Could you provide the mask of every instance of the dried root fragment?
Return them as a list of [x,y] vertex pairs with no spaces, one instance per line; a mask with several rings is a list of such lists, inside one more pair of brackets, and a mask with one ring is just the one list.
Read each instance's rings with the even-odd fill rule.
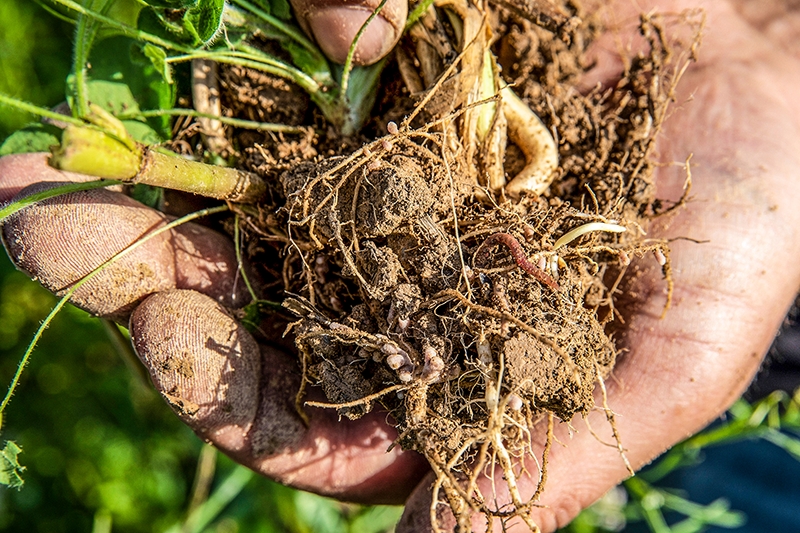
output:
[[[222,114],[217,63],[208,59],[192,59],[192,101],[197,112],[218,116]],[[207,118],[199,118],[198,122],[202,129],[203,141],[209,151],[215,154],[226,154],[231,151],[232,147],[226,137],[223,125],[219,120]]]

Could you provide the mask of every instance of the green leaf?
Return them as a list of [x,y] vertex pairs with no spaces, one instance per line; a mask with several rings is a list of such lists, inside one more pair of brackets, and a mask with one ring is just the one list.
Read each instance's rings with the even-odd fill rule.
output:
[[0,157],[10,154],[40,152],[48,151],[50,147],[59,143],[61,130],[52,125],[42,124],[33,124],[15,132],[4,141],[0,147]]
[[272,0],[268,3],[272,4],[269,10],[275,17],[288,21],[293,19],[291,7],[287,0]]
[[275,16],[277,18],[287,21],[294,21],[290,5],[287,0],[250,0],[256,5],[268,14]]
[[137,29],[156,36],[168,41],[177,42],[181,44],[195,44],[195,38],[180,24],[170,21],[159,11],[151,7],[145,7],[140,14],[137,23]]
[[5,448],[0,453],[0,484],[19,489],[23,486],[24,482],[20,474],[26,469],[18,461],[17,457],[23,450],[13,441],[6,441]]
[[[89,93],[90,100],[115,114],[124,113],[137,113],[142,109],[169,109],[173,107],[176,93],[174,84],[169,84],[142,50],[142,45],[129,38],[117,37],[105,41],[94,49],[91,58]],[[129,131],[134,138],[141,142],[160,142],[171,137],[170,117],[152,117],[145,122],[134,124],[126,122],[126,126],[130,125]],[[151,130],[144,130],[140,124],[146,124]]]
[[184,9],[193,6],[197,3],[197,0],[145,0],[146,4],[155,8],[162,8],[174,10]]
[[303,46],[295,41],[284,38],[280,44],[291,56],[293,64],[321,85],[328,87],[334,87],[335,81],[332,76],[330,67],[327,61],[323,55],[313,53]]
[[167,56],[165,50],[149,43],[146,43],[141,50],[145,57],[150,60],[155,69],[161,76],[164,81],[169,84],[173,84],[172,71],[171,66],[166,62]]
[[220,30],[224,5],[224,0],[198,0],[197,4],[187,10],[184,16],[184,27],[198,39],[199,43],[205,44],[212,40]]
[[160,208],[163,198],[163,194],[164,190],[162,188],[139,183],[134,185],[131,192],[131,197],[143,204],[149,207],[156,209]]
[[[143,7],[143,3],[137,0],[113,0],[108,7],[105,14],[110,18],[131,27],[135,27],[137,19]],[[120,34],[120,30],[103,26],[98,33],[98,38],[105,38]],[[93,7],[97,10],[97,5]]]

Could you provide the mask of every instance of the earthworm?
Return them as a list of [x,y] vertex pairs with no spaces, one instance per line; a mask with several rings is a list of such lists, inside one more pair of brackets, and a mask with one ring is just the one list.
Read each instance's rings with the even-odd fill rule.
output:
[[489,254],[489,247],[494,244],[501,244],[507,247],[517,266],[529,274],[555,291],[558,291],[559,287],[556,281],[549,275],[530,262],[522,247],[516,238],[510,234],[506,233],[495,233],[486,238],[473,256],[473,264],[476,266],[485,262]]

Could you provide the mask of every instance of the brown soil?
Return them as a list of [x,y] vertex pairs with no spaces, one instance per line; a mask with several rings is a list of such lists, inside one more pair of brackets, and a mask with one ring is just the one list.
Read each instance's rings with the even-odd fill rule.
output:
[[[438,84],[435,96],[408,126],[394,135],[383,136],[388,119],[401,123],[423,96],[409,94],[395,60],[387,67],[375,117],[357,138],[342,139],[323,124],[299,89],[261,74],[230,68],[223,77],[223,96],[230,114],[247,118],[318,126],[305,136],[239,132],[232,136],[245,166],[266,176],[272,185],[267,203],[241,210],[247,253],[260,270],[262,297],[282,303],[296,317],[291,327],[305,384],[319,385],[344,417],[356,418],[379,406],[389,411],[398,425],[399,445],[424,453],[439,476],[435,490],[442,492],[463,527],[471,510],[497,516],[525,515],[531,502],[521,500],[501,510],[472,493],[476,476],[497,459],[513,492],[515,476],[508,461],[524,453],[529,427],[541,418],[567,421],[594,408],[593,387],[612,371],[617,351],[606,330],[615,317],[612,290],[632,257],[655,251],[669,255],[666,242],[644,238],[649,220],[667,209],[653,196],[653,145],[689,49],[669,39],[668,26],[687,21],[642,18],[641,31],[649,46],[644,54],[627,59],[624,75],[615,85],[580,94],[573,87],[589,67],[584,53],[599,31],[595,19],[568,1],[563,9],[584,21],[557,35],[501,9],[492,12],[494,34],[503,36],[492,45],[505,78],[557,138],[560,161],[554,183],[543,196],[527,195],[517,202],[485,187],[486,153],[468,151],[465,141],[447,133],[448,126],[458,127],[462,107],[451,82]],[[553,242],[572,229],[593,222],[612,222],[627,227],[626,233],[591,232],[554,251]],[[510,143],[505,153],[505,172],[512,177],[525,163],[519,148]],[[397,55],[416,50],[413,37],[406,37]],[[297,396],[300,411],[305,397],[302,389]],[[442,68],[455,60],[440,56]]]

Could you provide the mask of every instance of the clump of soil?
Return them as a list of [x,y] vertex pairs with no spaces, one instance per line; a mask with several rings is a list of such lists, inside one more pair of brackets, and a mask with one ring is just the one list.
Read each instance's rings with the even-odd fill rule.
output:
[[[305,384],[318,385],[342,416],[357,418],[377,407],[387,409],[398,426],[398,445],[423,453],[438,476],[434,493],[445,498],[465,531],[471,512],[525,519],[533,500],[523,500],[515,486],[520,474],[513,461],[527,452],[528,428],[541,419],[567,421],[594,408],[593,388],[611,373],[617,352],[606,330],[614,317],[612,289],[632,257],[656,251],[669,278],[668,246],[665,242],[645,238],[648,220],[668,210],[653,196],[654,142],[682,67],[694,50],[669,40],[666,20],[642,17],[640,32],[649,45],[643,54],[628,58],[623,76],[615,85],[580,94],[573,87],[588,68],[585,50],[600,31],[594,18],[569,2],[563,5],[575,23],[558,35],[499,8],[490,12],[493,34],[502,36],[492,45],[505,79],[539,116],[557,141],[560,163],[548,192],[509,199],[502,189],[492,189],[486,143],[469,144],[463,126],[468,104],[456,94],[466,72],[455,53],[441,52],[437,84],[408,79],[408,64],[420,66],[418,38],[407,36],[384,74],[387,84],[375,118],[358,138],[343,139],[324,127],[303,138],[246,134],[237,139],[247,167],[274,178],[268,202],[242,211],[250,258],[260,267],[263,297],[283,304],[296,318],[291,327]],[[251,72],[228,70],[223,82],[229,109],[246,112],[242,103],[285,110],[280,93],[296,102],[296,92],[274,82],[256,91]],[[475,479],[496,463],[503,469],[514,505],[496,509],[491,496],[475,493]],[[510,142],[500,157],[505,175],[513,176],[525,163],[525,155]],[[555,250],[556,240],[573,230],[596,223],[627,228],[626,232],[589,231]],[[416,116],[395,133],[374,139],[390,119],[400,122],[416,108]],[[447,42],[457,31],[442,16],[432,25]],[[407,86],[421,83],[425,92],[417,94]],[[318,122],[304,107],[298,116]],[[297,392],[298,409],[302,411],[304,392]],[[545,459],[538,479],[544,480]],[[297,116],[283,120],[299,124]]]

